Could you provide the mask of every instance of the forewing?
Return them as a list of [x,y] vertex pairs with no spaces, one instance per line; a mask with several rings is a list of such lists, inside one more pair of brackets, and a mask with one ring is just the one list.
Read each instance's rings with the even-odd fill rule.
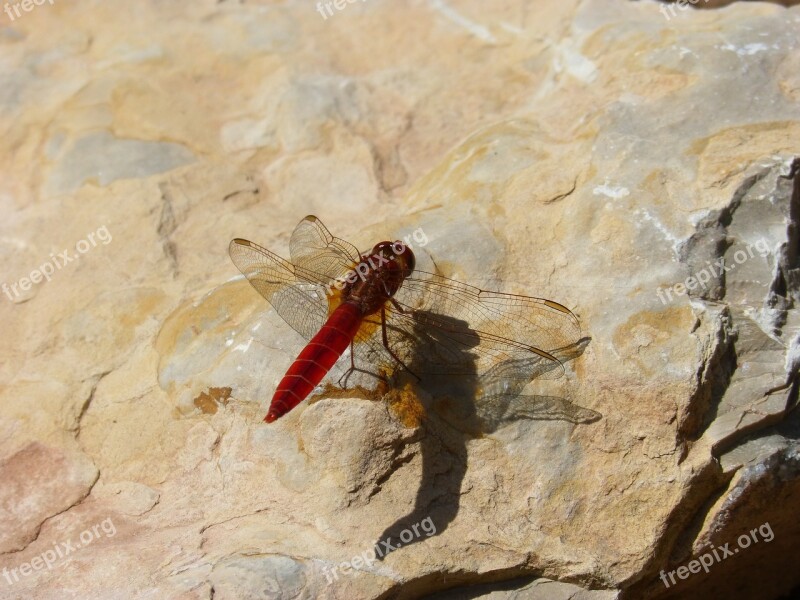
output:
[[[428,352],[427,362],[432,371],[457,374],[467,369],[480,375],[505,365],[512,371],[529,373],[528,381],[534,377],[557,378],[564,372],[560,361],[552,352],[577,341],[580,336],[580,327],[576,317],[566,307],[546,299],[487,291],[433,274],[415,272],[414,277],[405,280],[395,299],[404,311],[391,310],[389,320],[402,335],[395,334],[396,342],[403,352],[413,353],[413,349],[407,347],[409,337],[419,337],[419,331],[435,331],[436,343],[442,346],[437,352]],[[465,348],[469,348],[472,364],[465,364]],[[409,330],[414,330],[418,334],[409,336]]]
[[354,267],[360,260],[360,254],[356,247],[342,239],[333,236],[317,217],[313,215],[308,215],[295,227],[290,240],[290,255],[292,263],[297,266],[325,276],[329,281],[341,276]]
[[326,278],[306,269],[300,269],[268,250],[252,242],[237,237],[230,242],[229,253],[233,262],[258,292],[267,300],[286,323],[308,340],[315,335],[326,321],[328,313],[328,305],[324,288],[320,285]]

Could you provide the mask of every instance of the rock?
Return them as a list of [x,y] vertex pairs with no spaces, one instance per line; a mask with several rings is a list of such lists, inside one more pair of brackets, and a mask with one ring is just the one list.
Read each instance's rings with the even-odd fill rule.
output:
[[38,442],[32,442],[0,463],[0,478],[3,482],[1,506],[3,527],[0,543],[3,553],[19,552],[38,537],[41,526],[47,519],[65,511],[77,504],[88,495],[98,476],[97,470],[85,454],[78,453],[71,457],[60,449],[46,446]]
[[[406,4],[377,0],[318,11],[313,3],[227,3],[121,5],[89,1],[77,6],[44,3],[0,25],[0,152],[5,166],[0,191],[4,214],[0,316],[8,343],[0,353],[1,597],[332,598],[623,598],[777,597],[797,586],[798,418],[797,404],[800,198],[799,9],[750,1],[708,11],[642,2],[524,3],[432,2]],[[286,257],[291,230],[309,212],[360,248],[403,237],[413,243],[418,267],[488,289],[546,298],[570,308],[581,320],[565,346],[545,347],[565,364],[561,378],[539,377],[522,391],[507,376],[519,363],[457,377],[399,378],[390,389],[359,375],[346,393],[337,386],[346,356],[309,400],[269,426],[262,421],[276,384],[305,343],[240,276],[226,253],[232,237],[248,238]],[[414,367],[436,359],[435,348],[417,352]]]

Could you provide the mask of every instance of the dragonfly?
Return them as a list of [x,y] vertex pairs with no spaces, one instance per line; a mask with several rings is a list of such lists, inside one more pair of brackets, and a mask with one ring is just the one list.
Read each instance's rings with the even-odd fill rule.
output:
[[363,253],[352,244],[331,234],[318,217],[310,215],[301,220],[289,239],[289,261],[253,242],[238,237],[230,242],[229,253],[233,263],[287,324],[308,341],[277,386],[264,421],[270,424],[301,404],[349,349],[350,363],[346,376],[358,370],[383,378],[385,373],[405,370],[418,380],[423,374],[481,376],[487,381],[483,394],[487,397],[517,394],[534,378],[557,378],[564,374],[563,362],[580,336],[579,319],[564,305],[548,299],[485,290],[432,273],[418,270],[412,246],[400,240],[379,242]]

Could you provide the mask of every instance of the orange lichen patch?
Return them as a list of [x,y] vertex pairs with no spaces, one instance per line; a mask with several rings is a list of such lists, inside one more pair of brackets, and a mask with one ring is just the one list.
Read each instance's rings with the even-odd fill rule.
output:
[[387,402],[392,413],[402,422],[405,427],[412,428],[419,427],[422,423],[426,416],[425,409],[413,391],[410,384],[406,384],[402,389],[394,389],[389,391],[386,395]]
[[[381,400],[389,390],[388,384],[384,379],[380,379],[377,385],[373,390],[359,385],[348,388],[342,388],[330,382],[323,383],[323,390],[309,397],[309,404],[311,404],[325,398],[359,398],[367,400],[376,401]],[[385,377],[385,373],[381,370],[381,374]]]
[[207,392],[203,392],[193,400],[194,405],[205,414],[216,414],[219,404],[226,405],[233,389],[229,387],[209,388]]
[[359,398],[369,400],[378,400],[382,395],[376,390],[370,390],[360,385],[349,388],[341,388],[329,382],[324,382],[322,391],[309,396],[309,404],[311,404],[325,398]]

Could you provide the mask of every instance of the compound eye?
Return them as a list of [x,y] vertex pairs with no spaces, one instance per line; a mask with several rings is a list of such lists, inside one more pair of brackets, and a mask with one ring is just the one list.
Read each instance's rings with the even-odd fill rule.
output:
[[412,251],[408,248],[406,248],[403,255],[406,263],[408,272],[413,272],[415,268],[415,257]]
[[392,249],[392,243],[388,241],[384,241],[375,245],[372,251],[373,254],[380,254],[382,251],[387,258],[394,256],[394,253]]

